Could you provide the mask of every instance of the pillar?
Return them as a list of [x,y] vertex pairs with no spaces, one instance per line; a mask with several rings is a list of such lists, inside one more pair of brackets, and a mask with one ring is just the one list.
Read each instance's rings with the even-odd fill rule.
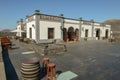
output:
[[92,18],[91,21],[92,30],[91,37],[92,35],[92,40],[94,40],[94,20]]
[[79,18],[79,42],[81,39],[82,30],[81,32],[82,28],[81,30],[82,24],[82,18],[83,17]]
[[64,17],[63,16],[65,15],[61,14],[60,13],[61,21],[61,27],[60,25],[61,31],[61,38],[63,41],[63,34],[64,22]]
[[35,41],[38,42],[40,38],[40,27],[39,23],[40,19],[40,11],[39,10],[35,10],[35,14],[34,12],[35,18]]

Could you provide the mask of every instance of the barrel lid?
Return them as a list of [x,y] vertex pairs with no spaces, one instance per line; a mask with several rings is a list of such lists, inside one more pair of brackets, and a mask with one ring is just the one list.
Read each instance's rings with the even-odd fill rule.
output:
[[37,57],[33,57],[31,58],[26,58],[22,60],[22,63],[27,64],[34,64],[39,62],[39,59]]

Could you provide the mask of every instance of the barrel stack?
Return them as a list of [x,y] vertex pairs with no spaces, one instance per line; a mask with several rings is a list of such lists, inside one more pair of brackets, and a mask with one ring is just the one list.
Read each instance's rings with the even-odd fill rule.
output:
[[40,72],[40,64],[39,59],[35,58],[30,58],[28,59],[24,59],[21,64],[21,71],[22,79],[25,80],[39,80]]

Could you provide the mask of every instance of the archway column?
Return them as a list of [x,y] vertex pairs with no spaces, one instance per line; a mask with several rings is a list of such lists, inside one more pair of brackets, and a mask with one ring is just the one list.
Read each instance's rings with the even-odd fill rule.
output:
[[91,22],[92,30],[91,36],[94,41],[94,20],[92,18]]
[[40,15],[39,11],[40,12],[39,10],[35,10],[35,15],[34,13],[35,17],[35,41],[38,43],[40,39],[40,25],[39,27],[40,23],[39,25],[40,18],[39,15]]
[[58,15],[61,17],[61,27],[60,25],[61,33],[61,40],[65,40],[63,39],[64,33],[63,35],[64,23],[64,14],[62,14]]

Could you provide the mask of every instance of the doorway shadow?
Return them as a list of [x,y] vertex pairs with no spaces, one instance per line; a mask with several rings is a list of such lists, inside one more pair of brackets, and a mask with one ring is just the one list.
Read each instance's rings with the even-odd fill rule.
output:
[[2,55],[5,69],[6,76],[6,80],[19,80],[15,70],[11,62],[9,57],[8,50],[4,47],[2,47]]

